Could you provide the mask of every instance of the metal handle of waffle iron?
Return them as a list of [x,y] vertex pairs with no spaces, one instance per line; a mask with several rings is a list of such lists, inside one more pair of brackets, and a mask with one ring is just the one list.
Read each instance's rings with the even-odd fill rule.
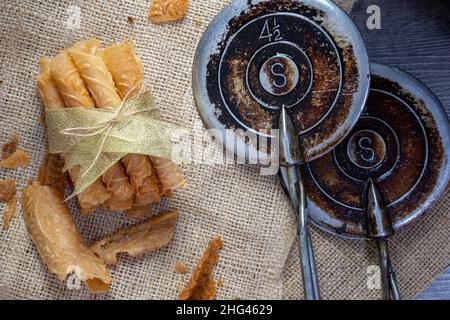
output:
[[387,240],[394,232],[392,221],[387,209],[383,198],[380,191],[372,179],[368,179],[366,189],[365,202],[366,200],[366,235],[376,241],[378,246],[383,294],[383,300],[401,300],[400,292],[396,278],[395,272],[390,259]]
[[320,292],[318,282],[313,249],[310,235],[308,229],[308,214],[305,189],[300,168],[302,154],[300,144],[299,137],[294,127],[292,120],[284,107],[283,107],[280,114],[279,125],[279,137],[280,179],[288,194],[293,207],[297,213],[299,242],[299,249],[304,289],[304,296],[306,300],[320,300]]

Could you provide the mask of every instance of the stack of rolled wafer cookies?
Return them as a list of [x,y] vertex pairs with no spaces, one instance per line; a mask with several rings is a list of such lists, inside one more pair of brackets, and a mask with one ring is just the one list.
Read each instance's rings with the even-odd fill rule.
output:
[[[38,88],[46,109],[74,107],[95,108],[116,108],[126,99],[132,98],[138,95],[144,84],[144,74],[142,65],[131,42],[126,41],[102,48],[99,40],[94,39],[80,41],[69,48],[62,50],[55,58],[41,58],[40,63],[41,73],[37,79]],[[173,190],[185,187],[186,183],[177,165],[167,159],[139,154],[128,154],[109,169],[99,178],[85,190],[78,195],[78,200],[82,214],[86,215],[101,207],[116,211],[126,211],[129,217],[139,217],[151,213],[150,204],[160,201],[162,197],[170,197]],[[54,159],[61,156],[64,160],[66,155],[49,155],[46,169],[50,171],[57,171],[61,168],[51,168],[52,163],[61,164]],[[69,170],[69,174],[72,181],[76,182],[79,175],[80,167],[75,167]]]

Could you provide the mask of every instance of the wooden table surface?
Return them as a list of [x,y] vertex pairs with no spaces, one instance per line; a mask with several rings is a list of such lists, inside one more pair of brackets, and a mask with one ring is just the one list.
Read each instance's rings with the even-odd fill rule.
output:
[[[450,118],[450,0],[358,0],[354,6],[351,15],[365,39],[371,61],[386,64],[404,69],[415,76],[427,85],[441,101]],[[433,284],[419,295],[418,299],[450,299],[450,266]],[[366,9],[372,5],[377,5],[381,10],[381,30],[369,30],[366,23],[369,16]]]

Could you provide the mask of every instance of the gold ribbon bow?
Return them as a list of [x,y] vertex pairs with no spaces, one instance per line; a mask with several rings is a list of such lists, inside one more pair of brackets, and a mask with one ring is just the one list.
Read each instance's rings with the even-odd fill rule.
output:
[[83,191],[118,161],[129,153],[135,153],[171,159],[173,146],[172,139],[175,135],[185,134],[187,131],[165,121],[160,120],[160,114],[149,91],[146,91],[129,100],[124,99],[121,105],[114,109],[78,108],[72,108],[50,109],[46,110],[46,122],[48,130],[49,153],[63,153],[67,156],[64,172],[76,166],[80,166],[80,174],[74,185],[74,191],[69,199]]

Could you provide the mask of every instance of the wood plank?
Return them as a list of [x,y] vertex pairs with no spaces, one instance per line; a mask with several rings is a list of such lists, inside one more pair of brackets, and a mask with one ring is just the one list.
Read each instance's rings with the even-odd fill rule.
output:
[[[427,85],[441,101],[450,117],[450,1],[442,0],[360,0],[354,5],[351,15],[365,39],[371,61],[390,65],[401,68],[415,76]],[[417,299],[450,299],[450,266],[431,286],[418,295]],[[366,25],[367,15],[366,10],[371,5],[378,5],[381,10],[381,30],[369,30]]]
[[[442,103],[450,117],[450,2],[443,0],[398,0],[394,1],[382,0],[359,0],[355,5],[351,15],[365,39],[371,61],[387,64],[401,68],[409,72],[421,80],[435,93]],[[381,10],[381,30],[369,30],[365,24],[369,15],[365,12],[370,5],[378,5]]]

